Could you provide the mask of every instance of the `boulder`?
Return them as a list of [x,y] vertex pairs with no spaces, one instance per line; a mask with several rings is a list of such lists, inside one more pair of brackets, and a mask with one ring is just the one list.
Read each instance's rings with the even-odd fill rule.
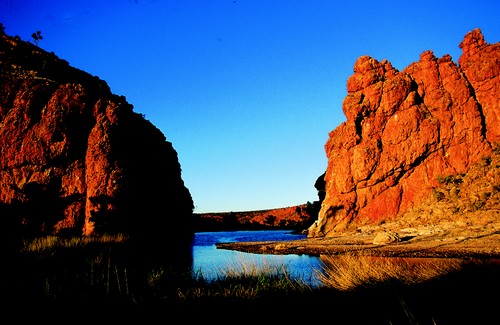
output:
[[399,234],[396,232],[380,232],[375,235],[375,236],[373,240],[373,244],[376,245],[384,245],[399,242],[401,241]]

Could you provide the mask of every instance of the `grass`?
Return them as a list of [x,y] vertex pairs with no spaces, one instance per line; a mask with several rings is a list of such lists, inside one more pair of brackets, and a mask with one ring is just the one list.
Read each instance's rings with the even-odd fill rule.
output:
[[324,286],[343,291],[347,291],[356,289],[360,287],[370,287],[383,284],[390,284],[393,282],[399,282],[405,285],[414,285],[447,275],[450,273],[459,271],[464,267],[465,261],[461,259],[417,258],[402,258],[370,256],[348,253],[349,254],[326,256],[322,258],[323,266],[322,271],[319,275],[320,280]]
[[312,288],[306,280],[291,277],[285,265],[257,264],[250,260],[235,260],[231,267],[218,270],[216,280],[208,280],[200,270],[179,269],[171,265],[139,265],[126,257],[126,236],[112,236],[64,239],[52,236],[25,241],[14,260],[2,265],[8,272],[3,276],[2,293],[13,306],[75,306],[93,308],[108,306],[155,306],[175,310],[190,306],[198,310],[203,307],[222,311],[244,309],[244,318],[258,315],[247,311],[271,310],[294,321],[293,315],[316,314],[315,319],[329,315],[337,320],[346,320],[351,324],[460,324],[471,315],[471,323],[482,321],[489,313],[494,314],[496,302],[488,298],[487,292],[496,293],[498,289],[498,265],[483,268],[476,262],[453,259],[395,259],[358,255],[321,256],[323,266],[318,272],[321,284]]
[[101,236],[79,237],[74,237],[68,238],[57,236],[49,236],[36,238],[32,240],[26,240],[23,242],[22,251],[32,253],[41,253],[47,250],[51,250],[67,248],[85,248],[88,244],[109,243],[123,243],[127,241],[128,237],[122,234],[112,235],[105,234]]
[[193,287],[189,288],[185,288],[185,292],[179,292],[179,297],[182,301],[211,300],[224,300],[234,302],[249,302],[258,300],[267,296],[275,296],[296,295],[302,293],[308,293],[312,292],[312,288],[305,279],[295,279],[291,277],[286,265],[282,264],[272,264],[266,262],[259,264],[250,259],[238,259],[231,261],[229,267],[222,269],[217,269],[215,276],[210,276],[211,280],[207,280],[201,271],[195,272],[194,277]]
[[42,237],[24,241],[19,253],[11,263],[10,275],[14,278],[6,281],[16,285],[12,291],[25,304],[28,296],[37,302],[59,304],[69,300],[90,303],[115,303],[135,305],[217,301],[244,302],[253,301],[267,295],[283,295],[310,290],[306,282],[291,279],[284,265],[257,265],[249,261],[234,261],[234,265],[226,269],[218,270],[216,280],[207,280],[199,270],[191,270],[166,264],[149,266],[137,265],[134,260],[128,258],[126,249],[127,237],[122,235],[83,238],[64,238],[56,236]]

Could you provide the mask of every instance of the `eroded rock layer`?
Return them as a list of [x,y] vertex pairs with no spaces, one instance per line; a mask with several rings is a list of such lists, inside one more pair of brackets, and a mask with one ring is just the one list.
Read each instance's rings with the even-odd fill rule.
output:
[[500,141],[500,109],[499,105],[500,89],[500,43],[487,44],[479,28],[467,33],[460,45],[463,53],[456,64],[448,54],[438,59],[431,50],[423,52],[418,62],[413,63],[402,71],[397,71],[386,59],[380,62],[368,56],[359,57],[354,66],[354,73],[347,81],[347,94],[342,107],[347,120],[330,133],[325,148],[329,163],[325,174],[326,194],[317,220],[308,230],[308,237],[334,236],[338,232],[365,224],[379,223],[394,218],[422,202],[438,184],[438,177],[466,172],[471,165],[490,153],[492,148]]

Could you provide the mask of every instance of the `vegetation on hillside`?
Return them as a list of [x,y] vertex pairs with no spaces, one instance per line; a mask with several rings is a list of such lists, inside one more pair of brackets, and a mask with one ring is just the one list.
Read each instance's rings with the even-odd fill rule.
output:
[[431,195],[421,204],[398,217],[394,221],[401,224],[406,224],[410,226],[447,224],[453,227],[461,228],[475,226],[483,226],[487,223],[496,223],[500,221],[500,144],[495,144],[490,155],[484,156],[480,161],[471,165],[466,173],[445,175],[438,177],[438,186],[434,188]]
[[313,203],[309,203],[297,206],[273,209],[235,212],[209,213],[204,213],[194,214],[195,224],[195,229],[197,232],[204,231],[222,231],[245,230],[291,229],[299,232],[305,229],[312,224],[317,217],[317,212]]

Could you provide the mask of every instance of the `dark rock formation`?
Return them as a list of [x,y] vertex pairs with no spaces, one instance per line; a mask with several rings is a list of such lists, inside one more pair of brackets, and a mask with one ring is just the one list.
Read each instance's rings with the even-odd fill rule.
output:
[[181,170],[176,151],[161,132],[140,114],[136,113],[124,97],[112,94],[104,81],[72,67],[65,61],[25,41],[1,34],[0,42],[0,214],[4,231],[24,236],[37,236],[47,234],[89,235],[107,233],[121,233],[136,237],[161,240],[191,238],[193,234],[192,223],[193,200],[181,177]]
[[470,166],[491,153],[492,147],[500,141],[500,43],[487,44],[480,30],[476,29],[467,34],[461,44],[462,54],[457,65],[448,54],[438,59],[431,50],[423,52],[419,61],[398,72],[386,59],[380,62],[368,56],[361,56],[354,65],[354,73],[347,81],[348,94],[344,100],[343,107],[347,120],[330,133],[325,148],[328,159],[328,164],[325,176],[326,192],[318,219],[308,230],[308,237],[334,236],[338,232],[365,224],[375,224],[390,220],[419,204],[437,187],[439,177],[467,172]]

